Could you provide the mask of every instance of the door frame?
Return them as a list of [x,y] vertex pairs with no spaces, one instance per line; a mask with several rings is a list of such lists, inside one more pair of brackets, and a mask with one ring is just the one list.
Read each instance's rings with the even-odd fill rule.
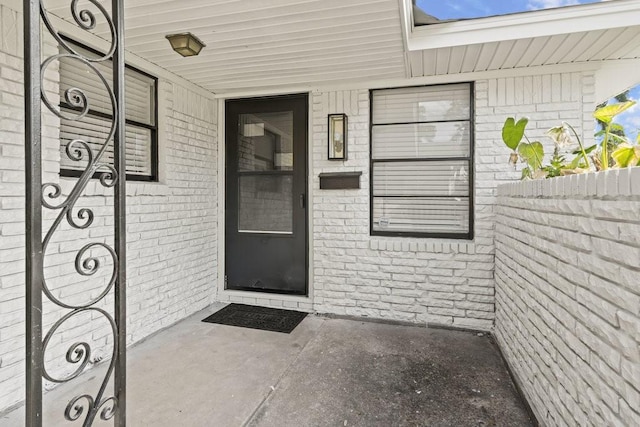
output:
[[[313,259],[313,182],[312,178],[314,137],[313,133],[312,92],[297,92],[276,93],[251,97],[217,97],[217,105],[218,109],[217,118],[217,152],[218,156],[216,176],[217,180],[217,231],[216,235],[217,243],[217,277],[216,294],[211,300],[223,302],[231,302],[278,307],[287,306],[301,310],[313,311],[314,288]],[[291,295],[226,289],[225,282],[225,270],[226,258],[225,247],[226,237],[225,233],[226,215],[225,203],[226,197],[226,119],[225,102],[230,99],[249,100],[273,98],[290,95],[288,96],[307,95],[307,137],[306,178],[307,197],[306,204],[306,253],[307,295]],[[297,307],[292,307],[292,303],[296,303]]]

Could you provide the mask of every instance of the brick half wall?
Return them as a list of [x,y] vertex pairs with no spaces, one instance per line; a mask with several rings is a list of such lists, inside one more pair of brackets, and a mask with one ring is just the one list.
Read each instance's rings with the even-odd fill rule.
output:
[[640,425],[640,168],[510,184],[499,187],[496,226],[496,316],[495,333],[500,346],[536,416],[543,425]]

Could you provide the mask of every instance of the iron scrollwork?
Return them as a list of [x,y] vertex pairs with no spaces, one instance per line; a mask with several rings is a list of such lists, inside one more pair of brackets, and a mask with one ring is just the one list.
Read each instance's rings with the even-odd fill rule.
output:
[[[97,176],[101,185],[107,188],[114,188],[124,176],[124,171],[117,171],[115,167],[104,159],[110,143],[115,145],[115,138],[121,121],[119,92],[114,92],[113,87],[95,64],[101,62],[115,60],[114,54],[120,49],[117,43],[123,39],[119,36],[114,21],[105,8],[96,0],[85,0],[95,7],[106,21],[111,35],[110,47],[104,55],[93,57],[85,56],[66,41],[55,28],[42,1],[40,1],[40,17],[45,27],[65,52],[48,57],[41,63],[40,72],[41,101],[51,113],[64,120],[80,121],[89,113],[91,101],[82,89],[74,87],[66,89],[61,96],[67,106],[66,111],[51,101],[44,89],[44,75],[49,65],[62,60],[73,61],[91,72],[104,87],[111,105],[111,121],[106,138],[97,145],[81,138],[71,140],[65,147],[64,154],[73,162],[86,162],[86,166],[66,196],[58,183],[52,182],[43,183],[41,189],[41,206],[54,213],[52,225],[45,231],[42,243],[42,259],[46,258],[48,249],[54,236],[65,221],[72,229],[81,230],[89,228],[94,222],[95,214],[92,208],[76,209],[76,205],[91,179]],[[89,280],[99,272],[103,266],[101,258],[95,255],[96,250],[107,254],[112,270],[110,277],[97,296],[81,303],[72,303],[55,294],[48,283],[43,271],[41,275],[41,290],[45,297],[56,306],[66,310],[65,314],[53,324],[42,340],[41,355],[42,361],[55,333],[71,319],[84,314],[106,319],[113,338],[113,346],[110,363],[96,395],[81,394],[70,400],[64,410],[64,418],[69,421],[82,420],[82,426],[91,426],[96,419],[108,420],[114,417],[120,406],[116,393],[109,395],[107,388],[120,356],[119,346],[122,342],[116,316],[97,306],[112,292],[118,281],[120,268],[119,257],[115,247],[103,242],[89,242],[76,252],[74,267],[75,272]],[[53,383],[67,383],[80,375],[91,361],[92,349],[88,342],[75,342],[67,349],[64,362],[73,368],[72,373],[62,376],[53,375],[43,363],[41,373],[43,378]],[[97,18],[93,11],[80,5],[78,0],[71,0],[70,6],[71,16],[80,29],[87,31],[95,30]],[[114,149],[114,157],[123,153],[117,154]],[[124,66],[118,61],[120,67]]]

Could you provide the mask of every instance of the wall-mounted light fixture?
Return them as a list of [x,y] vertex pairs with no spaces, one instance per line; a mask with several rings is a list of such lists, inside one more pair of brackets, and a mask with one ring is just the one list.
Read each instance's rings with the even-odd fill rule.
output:
[[192,34],[188,32],[184,33],[166,35],[166,37],[169,41],[174,51],[185,57],[198,55],[202,49],[202,48],[206,46],[199,38]]
[[347,122],[348,118],[346,114],[342,113],[343,114],[330,114],[328,117],[328,127],[329,131],[328,144],[328,160],[347,160],[347,142],[348,138],[347,131],[348,126]]

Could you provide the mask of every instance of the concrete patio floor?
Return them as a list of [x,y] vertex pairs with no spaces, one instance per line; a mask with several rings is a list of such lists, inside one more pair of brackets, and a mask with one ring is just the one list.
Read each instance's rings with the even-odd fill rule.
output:
[[[217,305],[194,315],[134,346],[128,353],[128,426],[210,426],[219,427],[250,426],[255,427],[282,426],[532,426],[524,406],[513,385],[496,346],[487,334],[309,316],[290,334],[286,334],[203,323],[202,319],[223,306]],[[77,425],[63,421],[62,411],[70,397],[95,388],[102,367],[92,370],[72,384],[66,384],[45,395],[45,426]],[[0,419],[1,426],[24,426],[24,409],[20,408]]]

